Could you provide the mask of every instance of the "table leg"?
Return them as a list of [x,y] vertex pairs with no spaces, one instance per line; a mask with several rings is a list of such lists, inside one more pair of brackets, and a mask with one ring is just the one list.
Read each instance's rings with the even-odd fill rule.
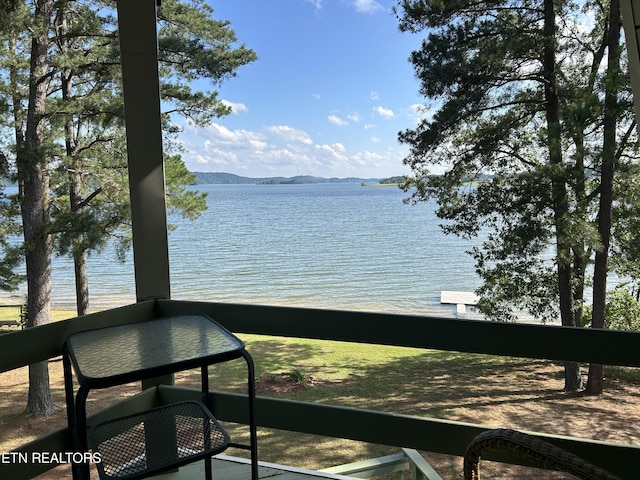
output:
[[[66,347],[63,350],[63,365],[65,392],[66,407],[68,430],[68,441],[72,451],[78,451],[79,445],[74,396],[73,377],[70,361]],[[74,480],[79,479],[81,475],[78,464],[72,464],[72,473]]]
[[[203,395],[203,400],[205,405],[207,409],[211,410],[209,399],[209,385],[208,366],[204,364],[201,368],[201,387]],[[212,480],[212,461],[210,455],[204,459],[205,469],[205,480]],[[205,424],[205,430],[204,428],[205,438],[207,443],[204,446],[205,449],[209,448],[208,443],[210,439],[208,431],[209,423],[207,420],[204,420]]]
[[257,439],[257,431],[255,415],[255,398],[256,394],[255,389],[255,370],[253,360],[250,354],[245,349],[242,354],[247,364],[248,374],[248,391],[249,413],[250,444],[252,480],[258,480],[258,462]]
[[[76,412],[75,415],[76,419],[77,451],[82,453],[89,451],[87,436],[86,405],[89,389],[84,386],[81,386],[76,394],[75,403]],[[90,468],[89,463],[81,463],[77,465],[77,477],[74,475],[74,480],[90,480]]]

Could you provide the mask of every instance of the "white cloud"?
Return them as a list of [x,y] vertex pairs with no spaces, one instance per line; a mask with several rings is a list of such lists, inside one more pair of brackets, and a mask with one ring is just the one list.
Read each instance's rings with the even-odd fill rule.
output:
[[380,143],[381,141],[381,139],[377,137],[370,137],[370,140],[374,143]]
[[376,91],[371,91],[370,95],[370,99],[375,101],[379,99],[379,95],[378,94]]
[[404,114],[414,122],[419,122],[423,120],[431,120],[436,110],[433,106],[429,106],[424,104],[417,103],[409,106],[409,107],[402,110]]
[[194,154],[193,157],[196,163],[200,165],[227,165],[236,162],[238,158],[234,152],[226,151],[218,149],[210,145],[208,145],[204,152]]
[[352,121],[352,122],[357,123],[360,121],[360,116],[357,114],[350,114],[352,115],[347,115],[347,118]]
[[[357,153],[350,158],[351,161],[361,169],[364,168],[378,168],[385,164],[389,161],[389,157],[394,154],[391,152],[377,152],[363,151]],[[398,166],[394,169],[397,171],[402,170],[400,162],[398,162]]]
[[431,110],[428,106],[421,104],[413,104],[409,107],[415,114],[422,117],[426,117],[431,115]]
[[275,176],[314,175],[326,177],[385,177],[398,174],[405,170],[401,162],[405,154],[400,147],[386,149],[379,152],[365,151],[354,149],[346,143],[326,141],[322,144],[314,142],[311,136],[304,130],[285,125],[272,125],[263,127],[260,131],[252,131],[241,129],[231,129],[215,122],[205,127],[197,127],[192,124],[185,124],[181,139],[184,150],[182,157],[189,171],[222,171],[252,177]]
[[373,0],[350,0],[349,3],[354,7],[356,11],[366,13],[372,13],[379,10],[383,10],[383,8],[377,1]]
[[313,142],[309,135],[304,131],[299,129],[295,129],[288,126],[281,125],[279,126],[269,126],[266,130],[271,133],[278,136],[284,140],[289,142],[300,143],[308,145],[313,144]]
[[236,130],[231,130],[217,123],[214,123],[202,128],[207,139],[205,145],[209,144],[222,145],[240,149],[246,149],[261,150],[267,147],[265,136],[259,133],[248,131],[242,129]]
[[185,124],[181,142],[185,150],[183,158],[188,168],[192,171],[225,171],[241,169],[245,155],[249,152],[256,155],[266,150],[269,146],[264,135],[259,133],[245,130],[231,130],[215,122],[205,127],[197,127],[190,123]]
[[346,149],[341,143],[336,143],[331,145],[326,144],[320,145],[316,145],[315,147],[318,151],[322,152],[327,153],[333,156],[340,156],[345,153]]
[[346,149],[342,143],[335,143],[330,146],[337,152],[344,153],[346,152]]
[[348,125],[348,122],[341,118],[336,115],[333,115],[333,114],[328,116],[328,120],[332,123],[339,126],[344,126]]
[[230,108],[233,114],[245,113],[248,112],[248,108],[245,104],[241,103],[232,102],[224,99],[220,101],[226,106]]
[[314,8],[316,12],[317,12],[322,9],[322,8],[324,5],[324,0],[306,0],[306,4],[307,3],[311,4]]
[[393,110],[385,108],[381,106],[377,106],[379,107],[374,107],[373,109],[380,117],[391,119],[389,118],[394,118],[395,114],[394,114]]
[[365,130],[366,129],[370,129],[375,128],[375,125],[373,124],[368,124],[364,125]]

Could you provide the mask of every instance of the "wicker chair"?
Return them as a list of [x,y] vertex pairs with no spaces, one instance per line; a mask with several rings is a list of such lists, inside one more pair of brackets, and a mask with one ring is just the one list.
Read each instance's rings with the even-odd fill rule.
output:
[[620,480],[619,478],[587,462],[579,457],[541,439],[516,431],[508,429],[496,429],[486,431],[475,437],[468,446],[464,459],[464,480],[479,480],[479,461],[484,450],[505,450],[532,460],[536,466],[552,470],[563,471],[570,473],[581,479],[588,480]]

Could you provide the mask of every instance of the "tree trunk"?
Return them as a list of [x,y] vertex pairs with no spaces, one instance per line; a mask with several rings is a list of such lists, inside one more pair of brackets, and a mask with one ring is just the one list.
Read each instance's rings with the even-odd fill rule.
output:
[[[572,282],[571,253],[571,238],[569,225],[570,219],[569,205],[567,196],[561,144],[561,125],[559,115],[559,100],[557,90],[556,67],[556,14],[553,0],[544,0],[544,24],[543,73],[545,80],[544,92],[549,154],[549,160],[551,167],[552,206],[554,213],[554,221],[556,229],[556,260],[558,276],[558,292],[562,325],[575,327],[575,318]],[[582,385],[579,365],[574,362],[566,362],[565,367],[565,391],[577,391]]]
[[[89,292],[86,259],[86,253],[83,246],[84,240],[84,233],[78,232],[74,235],[72,251],[75,277],[76,295],[77,315],[81,316],[89,313]],[[81,176],[82,162],[76,159],[74,159],[69,170],[69,193],[70,209],[73,214],[80,214],[85,207],[81,194],[81,184],[82,180]],[[73,133],[73,120],[67,122],[68,135]],[[73,155],[75,149],[67,140],[67,152]]]
[[[611,0],[609,16],[608,49],[608,75],[605,88],[603,131],[603,144],[598,221],[598,229],[601,245],[596,252],[594,268],[593,301],[592,328],[605,328],[605,318],[608,268],[608,259],[611,231],[611,218],[613,198],[613,181],[616,159],[616,140],[618,91],[617,82],[620,59],[620,27],[621,21],[619,0]],[[602,365],[590,364],[586,393],[597,395],[602,393],[603,389],[604,369]]]
[[[585,124],[581,122],[576,124],[574,133],[572,135],[576,147],[576,151],[573,156],[575,164],[573,171],[573,178],[575,199],[575,211],[577,218],[587,218],[589,205],[589,201],[586,189],[586,182],[584,173],[585,169],[584,160],[585,160],[586,150],[584,143],[584,134]],[[575,237],[572,248],[573,256],[572,262],[574,267],[572,273],[574,280],[574,321],[576,327],[584,327],[584,306],[582,300],[584,296],[586,270],[590,254],[583,237],[577,236]]]
[[[27,305],[28,310],[27,327],[32,327],[50,322],[51,260],[50,240],[47,230],[49,219],[49,182],[46,158],[43,146],[44,141],[46,84],[44,80],[48,67],[47,51],[49,44],[49,29],[55,0],[38,0],[35,5],[34,18],[34,31],[31,48],[29,95],[24,147],[18,150],[17,160],[18,172],[21,188],[21,207],[25,244],[25,258],[28,290]],[[29,389],[26,410],[37,415],[49,415],[55,410],[50,396],[48,361],[29,366]]]
[[89,312],[89,295],[87,271],[86,259],[86,255],[83,251],[82,253],[74,254],[74,267],[76,286],[77,316],[87,315]]
[[[75,214],[80,214],[85,207],[82,196],[82,174],[83,164],[77,155],[77,146],[76,131],[73,113],[69,113],[65,122],[65,146],[68,163],[69,195],[70,211]],[[86,254],[83,247],[84,235],[81,231],[74,235],[72,250],[75,277],[77,316],[89,314],[89,293],[86,260]],[[67,54],[69,50],[68,42],[66,38],[67,28],[66,12],[60,7],[56,21],[56,27],[59,45],[62,55]],[[64,101],[70,102],[73,97],[73,71],[68,67],[61,70],[61,77],[62,97]]]

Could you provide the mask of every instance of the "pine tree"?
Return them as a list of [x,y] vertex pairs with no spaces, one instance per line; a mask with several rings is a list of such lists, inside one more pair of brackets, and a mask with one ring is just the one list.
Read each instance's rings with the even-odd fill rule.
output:
[[[430,31],[420,50],[411,54],[422,92],[436,112],[414,129],[401,132],[400,140],[411,147],[406,162],[415,174],[413,200],[438,199],[440,217],[449,221],[444,232],[469,237],[483,230],[488,237],[482,246],[471,251],[482,280],[480,309],[493,320],[514,320],[516,309],[523,308],[545,321],[560,317],[564,326],[581,327],[589,264],[598,259],[597,279],[607,279],[610,227],[607,220],[610,210],[631,201],[626,191],[611,191],[618,171],[634,172],[636,132],[625,64],[621,61],[620,16],[616,2],[568,2],[521,0],[471,2],[464,0],[433,2],[408,0],[401,2],[401,29],[408,31]],[[568,363],[565,370],[565,390],[581,388],[579,365]],[[606,281],[593,292],[599,313],[606,301]],[[434,166],[444,171],[444,175],[429,175]],[[587,25],[583,20],[586,16],[595,20]],[[478,186],[468,186],[477,178]]]
[[[85,260],[88,252],[102,249],[111,238],[117,238],[120,253],[127,248],[131,240],[128,227],[130,223],[122,93],[120,87],[120,70],[114,2],[97,2],[93,0],[38,0],[34,3],[12,0],[0,24],[4,36],[0,43],[0,105],[6,105],[3,126],[13,130],[14,142],[3,145],[3,152],[14,152],[24,233],[28,294],[28,327],[49,322],[52,247],[59,254],[69,254],[74,258],[79,315],[86,313],[89,299]],[[214,86],[234,76],[239,67],[255,59],[255,53],[238,42],[228,22],[213,19],[213,9],[201,0],[165,0],[158,12],[162,102],[170,109],[165,115],[166,145],[169,152],[179,129],[173,124],[176,116],[186,117],[197,124],[205,124],[215,117],[229,113],[229,109],[217,97],[217,91],[192,90],[191,84],[198,79],[207,80]],[[195,218],[206,208],[205,195],[183,188],[194,180],[176,153],[166,155],[168,205],[188,218]],[[38,414],[48,414],[53,410],[49,394],[47,365],[32,366],[28,409]]]

